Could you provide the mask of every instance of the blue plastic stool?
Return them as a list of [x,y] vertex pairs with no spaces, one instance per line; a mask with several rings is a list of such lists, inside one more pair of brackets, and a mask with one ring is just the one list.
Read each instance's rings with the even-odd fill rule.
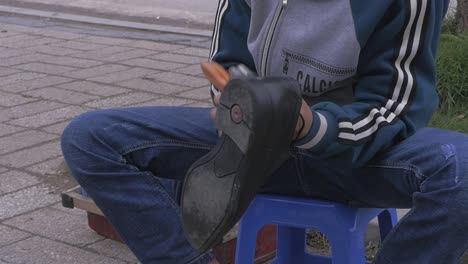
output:
[[[354,208],[342,204],[303,198],[296,198],[266,195],[257,195],[244,215],[240,224],[237,243],[236,264],[250,264],[254,262],[257,233],[265,224],[278,224],[277,256],[273,264],[365,264],[365,235],[369,221],[378,216],[381,240],[383,240],[397,222],[396,209]],[[332,247],[332,257],[327,257],[306,253],[306,229],[314,229],[323,233],[328,239]]]

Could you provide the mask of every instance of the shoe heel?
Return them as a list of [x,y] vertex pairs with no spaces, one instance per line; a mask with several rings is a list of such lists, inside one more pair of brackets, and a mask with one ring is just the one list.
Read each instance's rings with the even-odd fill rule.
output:
[[243,153],[245,154],[250,144],[250,142],[253,136],[252,129],[255,122],[252,115],[253,107],[255,103],[255,99],[253,95],[249,90],[248,83],[240,80],[233,80],[227,86],[221,97],[220,104],[217,109],[217,117],[215,121],[216,127],[232,139]]

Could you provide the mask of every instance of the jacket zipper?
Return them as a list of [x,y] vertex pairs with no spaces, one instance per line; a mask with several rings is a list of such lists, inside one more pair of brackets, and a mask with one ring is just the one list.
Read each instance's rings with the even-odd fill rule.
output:
[[266,39],[264,45],[262,54],[261,65],[261,76],[265,77],[267,73],[268,56],[269,56],[271,46],[274,35],[280,19],[288,3],[288,0],[281,0],[279,4],[279,6],[276,10],[268,31]]

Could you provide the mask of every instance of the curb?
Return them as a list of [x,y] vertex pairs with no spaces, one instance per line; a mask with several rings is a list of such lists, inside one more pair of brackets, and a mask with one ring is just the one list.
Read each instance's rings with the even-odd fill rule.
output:
[[15,7],[0,5],[0,12],[23,15],[55,19],[68,21],[85,23],[118,27],[123,28],[145,30],[179,34],[187,35],[191,36],[210,37],[213,35],[211,30],[196,29],[183,27],[160,25],[146,23],[125,21],[105,18],[100,18],[89,16],[77,15],[59,12],[41,11],[32,9]]

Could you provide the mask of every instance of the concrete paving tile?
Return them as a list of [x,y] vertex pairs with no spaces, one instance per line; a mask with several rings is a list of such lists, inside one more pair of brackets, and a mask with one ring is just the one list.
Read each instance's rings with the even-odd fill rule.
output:
[[116,72],[111,73],[96,77],[88,79],[88,80],[96,82],[105,83],[114,83],[118,82],[132,79],[142,77],[156,73],[157,71],[140,68],[133,68],[127,70]]
[[41,98],[49,100],[53,100],[65,103],[72,104],[80,104],[94,100],[99,99],[98,96],[86,94],[74,91],[67,90],[53,87],[48,87],[46,88],[42,88],[31,91],[26,92],[22,93],[29,96]]
[[178,54],[167,53],[163,53],[155,55],[148,57],[149,59],[159,60],[173,62],[187,64],[199,64],[202,62],[206,61],[207,59],[194,56],[182,55]]
[[35,40],[40,38],[40,37],[32,35],[26,34],[21,34],[19,35],[13,36],[6,38],[4,38],[0,39],[0,46],[1,46],[5,45],[3,44],[14,43],[31,42]]
[[2,29],[5,29],[9,31],[14,31],[24,33],[31,33],[36,31],[38,29],[31,27],[27,26],[23,26],[15,24],[2,23]]
[[78,216],[87,217],[87,212],[83,210],[77,208],[73,208],[73,209],[63,207],[62,203],[60,202],[52,206],[50,206],[50,208],[54,208],[55,210],[59,210],[69,214],[78,215]]
[[40,163],[23,168],[24,170],[33,172],[36,174],[41,174],[38,176],[42,183],[52,186],[59,191],[63,191],[71,189],[79,185],[76,181],[70,174],[68,167],[65,162],[62,156],[46,160]]
[[40,183],[40,181],[36,177],[26,173],[14,170],[10,170],[10,171],[0,174],[0,193],[8,193],[12,192],[28,187],[33,186]]
[[191,99],[202,100],[211,100],[210,91],[208,86],[206,87],[200,88],[177,94],[177,96],[183,97]]
[[134,48],[128,47],[115,46],[111,46],[109,47],[108,47],[91,51],[87,51],[78,53],[73,55],[73,57],[89,59],[101,60],[99,59],[105,60],[105,58],[109,57],[115,54],[131,50]]
[[175,70],[175,72],[183,74],[186,74],[194,76],[201,76],[203,75],[202,71],[200,67],[200,65],[191,65],[189,66]]
[[3,24],[3,29],[9,30],[22,33],[32,33],[36,32],[37,28],[28,26],[24,26],[16,24],[4,23]]
[[[55,43],[64,41],[61,39],[47,37],[43,37],[38,39],[37,39],[33,41],[33,42],[28,45],[29,44],[25,44],[21,45],[21,47],[29,47],[35,45],[43,45]],[[18,46],[15,48],[19,48],[20,46]]]
[[62,31],[58,30],[42,29],[35,31],[35,34],[45,36],[68,40],[81,38],[85,36],[84,35],[75,33]]
[[0,38],[10,37],[22,34],[23,33],[13,31],[5,30],[2,27],[2,30],[0,32]]
[[93,244],[87,247],[88,248],[100,254],[120,259],[129,262],[133,263],[137,263],[139,261],[136,257],[125,244],[108,239],[107,239],[100,241]]
[[69,66],[73,67],[82,68],[86,68],[98,66],[103,64],[103,62],[98,61],[94,60],[86,59],[75,58],[67,56],[54,56],[52,57],[48,57],[39,61],[41,62],[59,65]]
[[7,48],[3,48],[1,54],[0,52],[0,57],[2,60],[12,58],[18,57],[19,56],[30,55],[34,52],[33,51],[22,49]]
[[129,68],[124,66],[115,64],[105,64],[107,65],[103,65],[95,67],[78,70],[64,74],[65,76],[79,79],[83,79],[95,77],[103,75],[110,73],[122,71],[126,70]]
[[74,82],[57,85],[57,87],[69,90],[80,92],[84,92],[90,94],[101,96],[111,96],[129,92],[130,90],[114,86],[107,85],[103,84],[98,84],[93,82],[85,81],[78,81]]
[[70,40],[68,41],[56,43],[51,44],[51,46],[66,48],[71,49],[79,50],[83,51],[87,51],[105,48],[107,46],[105,45],[92,43],[86,42],[82,42],[79,40]]
[[26,97],[26,96],[10,93],[4,92],[0,92],[0,106],[9,107],[10,107],[23,104],[34,101],[37,101],[37,98]]
[[180,54],[196,56],[208,59],[210,55],[210,51],[209,49],[193,47],[188,47],[186,48],[178,49],[174,51],[171,52]]
[[136,41],[129,42],[127,43],[123,43],[122,46],[126,46],[151,50],[162,51],[171,51],[181,49],[185,47],[185,46],[178,45],[166,43],[155,42],[155,41],[138,40]]
[[19,242],[0,249],[0,254],[3,260],[13,263],[30,264],[45,264],[43,263],[52,264],[88,264],[92,263],[109,264],[122,264],[126,262],[107,257],[82,249],[53,241],[48,239],[37,237],[33,237]]
[[17,150],[21,149],[48,141],[55,139],[58,135],[54,135],[43,132],[28,130],[30,131],[25,131],[8,136],[0,138],[0,155]]
[[6,52],[8,52],[9,48],[5,47],[0,47],[0,51],[1,53]]
[[[201,37],[199,38],[190,38],[186,39],[187,44],[185,45],[199,48],[201,48],[209,50],[211,47],[211,42],[212,42],[209,38],[205,38]],[[202,55],[202,57],[206,57],[206,55]],[[184,43],[185,42],[180,42],[180,44]]]
[[39,45],[45,45],[63,41],[63,40],[52,38],[48,38],[45,37],[41,38],[33,39],[30,41],[24,41],[20,42],[8,43],[2,44],[2,46],[19,49],[20,48],[25,48],[34,46]]
[[69,120],[55,124],[53,124],[55,125],[47,126],[40,129],[42,130],[49,133],[60,135],[62,135],[63,132],[66,127],[71,121],[71,119]]
[[103,238],[93,231],[88,226],[86,216],[80,216],[66,213],[62,211],[48,208],[44,208],[33,212],[19,216],[18,216],[3,222],[4,225],[15,227],[21,230],[53,239],[57,241],[62,241],[73,245],[82,246],[101,240]]
[[35,72],[50,74],[55,74],[57,75],[63,73],[72,71],[77,69],[75,67],[71,67],[59,65],[35,62],[31,62],[31,63],[22,64],[14,66],[14,68],[28,71]]
[[135,92],[136,93],[131,93],[117,96],[108,98],[102,99],[85,104],[87,107],[103,109],[104,108],[111,108],[129,106],[139,103],[145,102],[150,100],[159,98],[159,96],[154,94]]
[[51,174],[57,174],[61,169],[63,165],[64,161],[63,157],[59,157],[40,163],[24,168],[28,171],[36,173],[41,175],[44,176]]
[[6,85],[9,84],[17,83],[19,82],[31,80],[47,76],[45,74],[29,72],[20,72],[22,73],[18,73],[2,77],[1,79],[0,77],[0,86]]
[[79,41],[82,42],[87,42],[99,44],[110,45],[118,45],[124,43],[130,42],[133,41],[129,39],[117,38],[108,37],[94,36],[85,36],[87,37],[80,38]]
[[19,241],[31,236],[30,234],[2,225],[0,225],[0,247]]
[[21,168],[25,167],[47,160],[58,157],[62,154],[60,146],[60,142],[56,141],[51,143],[46,144],[36,147],[19,151],[9,154],[3,156],[0,160],[0,165],[8,166],[16,168]]
[[89,110],[79,106],[68,106],[66,107],[57,109],[25,117],[12,120],[7,123],[11,124],[26,127],[36,128],[53,124],[70,119],[84,112]]
[[157,80],[178,85],[191,87],[195,88],[203,86],[207,87],[209,86],[209,82],[204,78],[195,77],[177,73],[171,72],[164,72],[148,76],[149,78],[153,78]]
[[62,202],[60,202],[55,205],[49,207],[52,208],[56,209],[54,210],[59,210],[68,214],[77,215],[86,218],[88,217],[88,213],[85,211],[77,208],[73,208],[73,209],[63,207]]
[[[32,187],[8,194],[0,196],[0,204],[2,205],[0,208],[0,220],[9,218],[27,212],[50,205],[60,200],[60,196],[53,191],[49,186],[45,185],[37,185]],[[0,256],[4,256],[1,252]]]
[[48,101],[39,101],[37,102],[30,103],[19,106],[4,109],[0,110],[0,121],[5,121],[13,119],[16,119],[43,112],[52,110],[64,107],[65,105],[60,103]]
[[31,80],[19,82],[12,84],[0,86],[0,90],[17,93],[45,87],[69,82],[73,81],[73,79],[57,76],[44,76],[46,77],[37,78],[33,80]]
[[145,57],[159,53],[158,51],[154,51],[141,49],[133,49],[135,50],[124,51],[126,52],[116,53],[100,59],[110,62],[117,62],[125,60],[128,60],[136,58]]
[[50,45],[37,45],[39,46],[34,46],[26,48],[26,50],[42,53],[51,55],[62,56],[74,54],[79,53],[80,51],[72,49],[63,48],[59,47],[55,47]]
[[24,128],[13,126],[5,124],[0,123],[0,137],[14,133],[16,133],[24,130]]
[[193,103],[193,101],[188,100],[184,99],[168,97],[164,97],[159,99],[153,100],[146,102],[134,105],[131,106],[142,107],[163,106],[181,106]]
[[143,78],[145,79],[139,78],[135,79],[118,83],[117,85],[126,87],[138,90],[156,93],[160,94],[164,94],[166,95],[180,92],[185,91],[192,89],[191,87],[177,85],[160,82],[153,78],[147,78]]
[[13,74],[21,72],[20,70],[9,68],[4,67],[0,67],[0,76],[4,76]]
[[35,53],[29,52],[29,53],[25,55],[17,56],[6,58],[2,58],[0,61],[0,66],[4,66],[9,67],[30,62],[34,62],[42,60],[53,57],[50,55]]
[[140,67],[153,69],[160,70],[166,70],[164,71],[177,69],[185,66],[185,64],[175,63],[172,62],[158,61],[153,60],[144,58],[136,58],[138,59],[133,59],[120,62],[120,63],[128,65]]
[[187,107],[194,107],[205,108],[209,108],[213,107],[213,103],[211,102],[211,98],[209,101],[203,102],[198,101],[190,104],[184,105]]

